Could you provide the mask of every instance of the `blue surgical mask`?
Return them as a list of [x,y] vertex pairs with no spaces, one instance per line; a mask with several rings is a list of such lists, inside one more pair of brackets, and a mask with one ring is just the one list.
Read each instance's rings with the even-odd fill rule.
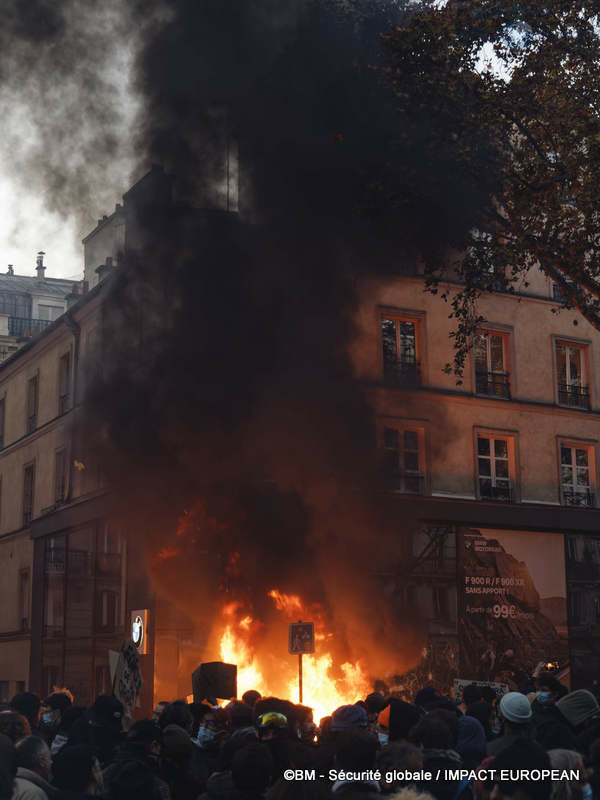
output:
[[51,713],[43,713],[41,719],[42,723],[45,725],[53,725],[54,721]]
[[536,699],[539,703],[543,705],[551,702],[551,696],[550,692],[545,691],[541,691],[537,693]]
[[377,733],[378,737],[381,747],[385,747],[389,742],[389,734],[380,732]]
[[593,796],[593,791],[591,785],[587,782],[582,788],[582,800],[592,800]]
[[215,731],[211,729],[203,727],[200,727],[197,734],[196,739],[197,743],[202,747],[204,746],[213,740],[215,736]]

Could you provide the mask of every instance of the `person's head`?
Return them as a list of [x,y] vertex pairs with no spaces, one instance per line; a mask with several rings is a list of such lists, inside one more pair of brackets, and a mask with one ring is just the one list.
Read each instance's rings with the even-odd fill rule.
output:
[[380,713],[378,717],[378,724],[388,732],[390,742],[399,741],[408,741],[410,731],[418,722],[421,717],[421,715],[416,707],[397,698],[390,698],[389,703]]
[[159,701],[156,705],[153,711],[152,718],[153,722],[158,722],[163,711],[170,704],[166,701]]
[[36,695],[30,692],[20,692],[11,699],[10,704],[10,708],[27,718],[32,728],[37,726],[39,719],[41,704],[40,698]]
[[428,710],[430,706],[440,699],[442,696],[438,689],[432,686],[427,686],[419,690],[416,694],[414,703],[417,708],[423,711]]
[[95,700],[89,711],[89,717],[92,724],[96,727],[101,727],[116,733],[121,732],[124,712],[124,708],[121,702],[117,698],[112,695],[98,695]]
[[258,739],[258,735],[255,727],[239,729],[233,732],[231,736],[225,740],[219,752],[218,767],[219,771],[230,771],[233,758],[236,752],[249,744],[257,743]]
[[530,703],[526,696],[519,692],[509,692],[502,697],[499,706],[500,715],[504,723],[505,731],[510,731],[521,730],[530,723],[532,716],[532,711]]
[[28,719],[21,714],[15,711],[4,711],[0,713],[0,733],[5,735],[14,743],[27,736],[31,735],[31,728]]
[[392,743],[384,748],[379,754],[377,761],[377,766],[382,775],[380,783],[383,793],[390,794],[414,781],[400,780],[394,777],[408,772],[413,773],[420,771],[423,766],[423,756],[421,750],[411,744],[405,743]]
[[44,779],[47,779],[50,771],[52,761],[50,751],[46,742],[42,739],[36,736],[28,736],[16,743],[17,766],[34,772]]
[[485,700],[481,700],[466,707],[465,715],[477,719],[483,727],[487,739],[491,736],[492,713],[493,709]]
[[455,750],[458,739],[459,733],[459,719],[456,714],[455,710],[450,711],[444,708],[435,708],[427,714],[431,719],[435,719],[439,720],[446,725],[450,733],[450,748]]
[[[545,750],[536,742],[524,738],[507,747],[496,756],[493,763],[495,773],[494,784],[490,800],[549,800],[552,789],[552,784],[549,777],[544,779],[534,780],[524,779],[534,771],[550,770],[551,766],[549,757]],[[509,774],[512,780],[504,782],[498,780],[502,774]]]
[[191,735],[193,731],[194,723],[194,718],[187,704],[184,700],[177,700],[166,706],[162,712],[158,721],[160,726],[163,730],[168,726],[175,725],[185,730]]
[[556,702],[562,695],[562,686],[556,676],[548,671],[544,671],[539,674],[535,681],[535,685],[537,690],[536,700],[539,705],[550,705]]
[[423,717],[411,731],[411,738],[413,742],[424,750],[436,749],[443,750],[448,750],[452,748],[454,741],[454,737],[447,722],[437,714],[428,714]]
[[163,760],[167,760],[173,764],[184,765],[188,763],[192,757],[193,753],[194,745],[187,731],[179,726],[172,724],[163,729],[162,754]]
[[333,712],[331,730],[334,732],[343,732],[349,730],[358,730],[366,728],[368,724],[368,718],[365,709],[357,705],[345,705],[339,707]]
[[341,731],[336,739],[335,754],[335,762],[337,770],[352,771],[366,771],[374,769],[378,745],[377,737],[364,728],[353,728]]
[[253,722],[253,712],[252,708],[243,702],[239,701],[232,701],[225,706],[229,716],[231,730],[235,730],[252,726]]
[[241,748],[234,754],[231,765],[232,782],[237,790],[243,792],[263,793],[270,783],[274,770],[274,765],[271,753],[265,745],[256,742],[248,744]]
[[566,749],[550,749],[548,752],[552,769],[558,770],[562,772],[578,771],[580,776],[578,780],[569,780],[565,779],[553,781],[552,800],[582,800],[583,794],[583,788],[587,781],[587,774],[581,754],[575,751]]
[[58,727],[66,710],[72,706],[72,695],[62,692],[55,691],[51,694],[43,701],[41,711],[41,720],[43,724],[47,726]]
[[587,690],[576,690],[564,696],[556,702],[556,706],[567,721],[576,731],[583,729],[600,714],[600,707],[594,695]]
[[479,764],[486,756],[487,748],[487,744],[485,732],[481,723],[473,717],[466,715],[458,719],[458,738],[456,746],[456,750],[464,761],[470,760],[475,761]]
[[127,761],[117,769],[114,776],[111,780],[110,795],[110,800],[161,800],[162,796],[159,785],[152,773],[144,763],[139,761]]
[[368,720],[371,723],[375,722],[380,712],[387,706],[388,702],[382,694],[378,692],[373,692],[366,696],[365,702]]
[[279,738],[287,737],[288,731],[288,718],[281,713],[272,711],[264,713],[257,717],[256,722],[256,726],[258,731],[258,735],[261,741],[267,741]]
[[138,751],[143,756],[153,759],[158,759],[161,753],[163,737],[163,732],[159,725],[152,720],[139,720],[132,725],[128,731],[125,740],[128,747]]
[[64,735],[68,735],[70,732],[75,722],[85,714],[86,708],[79,706],[71,706],[62,713],[61,721],[58,727],[58,732]]
[[481,692],[483,700],[489,704],[493,709],[497,704],[497,696],[493,688],[488,686],[481,687]]
[[101,768],[95,752],[89,745],[74,745],[65,747],[55,756],[52,766],[52,782],[58,789],[85,794],[93,796],[101,790],[103,785]]
[[253,690],[247,690],[242,696],[242,702],[243,702],[252,708],[254,707],[258,700],[260,700],[262,696],[259,691]]
[[14,789],[14,780],[17,768],[15,746],[10,738],[0,733],[0,800],[12,800]]
[[483,699],[482,693],[480,687],[474,684],[470,684],[465,686],[463,692],[463,704],[467,707]]

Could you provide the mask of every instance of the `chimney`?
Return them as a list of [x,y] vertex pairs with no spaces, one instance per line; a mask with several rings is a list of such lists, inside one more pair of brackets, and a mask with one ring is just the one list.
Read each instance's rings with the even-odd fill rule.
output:
[[39,251],[37,255],[36,262],[36,268],[37,276],[38,280],[42,281],[44,280],[46,267],[44,266],[43,261],[45,253],[44,251]]
[[83,294],[87,294],[89,290],[89,282],[86,280],[84,280],[82,286],[82,292]]
[[98,275],[99,283],[114,269],[113,260],[112,256],[107,256],[105,264],[98,266],[95,271]]
[[73,284],[71,293],[66,296],[67,308],[69,308],[75,304],[79,299],[79,289],[78,284]]
[[14,275],[14,271],[12,263],[8,265],[7,275],[13,276]]

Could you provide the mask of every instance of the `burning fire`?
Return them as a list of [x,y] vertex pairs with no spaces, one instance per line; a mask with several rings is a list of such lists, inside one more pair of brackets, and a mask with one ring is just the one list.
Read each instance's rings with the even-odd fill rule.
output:
[[[265,632],[263,623],[253,618],[240,602],[233,602],[224,606],[221,613],[223,630],[220,640],[220,657],[225,662],[237,664],[238,697],[250,689],[257,689],[263,696],[278,695],[299,703],[298,658],[288,654],[280,636],[277,653],[270,653],[264,645],[256,646],[256,640],[259,632]],[[299,596],[285,594],[276,589],[268,591],[268,597],[273,601],[276,611],[284,617],[281,623],[302,619],[314,621],[317,654],[302,656],[303,684],[303,704],[313,708],[316,723],[341,705],[352,703],[366,695],[371,689],[368,678],[361,664],[342,663],[337,669],[333,655],[325,644],[333,636],[326,631],[322,611],[318,605],[306,606]]]

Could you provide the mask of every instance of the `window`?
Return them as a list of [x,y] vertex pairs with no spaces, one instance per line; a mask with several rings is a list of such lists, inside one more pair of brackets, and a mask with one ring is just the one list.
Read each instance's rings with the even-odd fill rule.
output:
[[587,349],[585,345],[566,341],[557,341],[555,346],[557,377],[557,399],[559,404],[573,407],[589,409],[590,405],[589,393],[586,378],[587,371],[586,367]]
[[5,399],[4,397],[0,399],[0,449],[4,447],[4,438],[5,416]]
[[44,637],[61,637],[64,631],[64,612],[66,545],[65,536],[48,537],[45,547],[44,571],[45,575],[44,616]]
[[24,467],[23,505],[23,526],[26,527],[30,524],[33,514],[34,493],[35,475],[35,469],[34,464],[30,464]]
[[27,388],[27,419],[26,432],[30,433],[36,430],[37,426],[38,400],[38,376],[36,375],[28,381]]
[[560,464],[561,500],[564,505],[579,506],[594,506],[594,498],[592,472],[593,450],[591,446],[560,443]]
[[59,359],[59,404],[58,412],[61,416],[68,411],[70,406],[71,363],[70,355],[68,352]]
[[509,374],[507,370],[507,335],[490,331],[477,333],[474,338],[475,385],[477,394],[487,395],[499,397],[510,398]]
[[46,305],[42,304],[38,304],[38,319],[46,321],[53,321],[55,320],[64,313],[64,308],[61,306]]
[[25,631],[29,629],[30,625],[30,573],[29,569],[22,569],[19,574],[19,598],[20,620],[20,630]]
[[65,450],[62,449],[55,452],[55,502],[60,503],[64,501],[66,488],[66,463]]
[[381,320],[381,329],[384,379],[388,382],[406,384],[420,384],[420,376],[419,363],[417,359],[418,347],[418,321],[400,318],[384,317]]
[[386,478],[392,489],[409,493],[422,494],[425,488],[424,463],[422,440],[424,431],[416,429],[399,429],[386,427],[383,433],[383,444]]
[[512,502],[512,482],[511,478],[513,470],[511,469],[513,442],[510,437],[477,435],[478,490],[480,499]]

